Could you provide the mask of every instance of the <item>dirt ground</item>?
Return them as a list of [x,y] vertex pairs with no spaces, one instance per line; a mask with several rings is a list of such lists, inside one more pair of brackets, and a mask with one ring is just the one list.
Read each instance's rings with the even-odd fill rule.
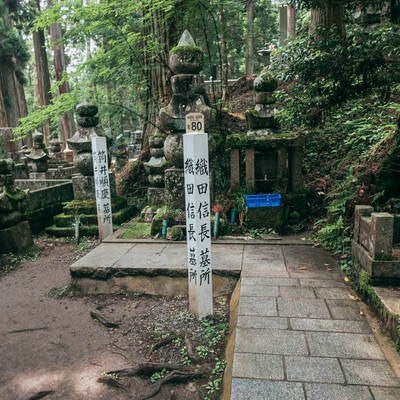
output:
[[[223,369],[218,359],[223,357],[223,347],[229,299],[225,297],[217,298],[214,320],[200,322],[189,315],[187,300],[183,298],[159,298],[134,294],[119,296],[99,296],[91,297],[71,296],[69,265],[83,255],[95,242],[80,250],[75,243],[61,239],[53,240],[42,238],[36,241],[42,252],[36,259],[25,262],[14,270],[0,275],[0,400],[35,400],[43,398],[47,400],[62,399],[66,400],[145,399],[191,399],[216,398]],[[175,366],[157,373],[153,378],[162,378],[165,374],[175,380],[181,378],[187,382],[164,384],[158,393],[150,397],[158,381],[152,384],[149,377],[154,371],[142,374],[106,373],[129,367],[137,367],[141,362],[166,363]],[[200,377],[186,379],[189,372]],[[178,373],[167,373],[176,366]],[[155,364],[145,364],[150,371]],[[220,371],[215,370],[216,361]]]

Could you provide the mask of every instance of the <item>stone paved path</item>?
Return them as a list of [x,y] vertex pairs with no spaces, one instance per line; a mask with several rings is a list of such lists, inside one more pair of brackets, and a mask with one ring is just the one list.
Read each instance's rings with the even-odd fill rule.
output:
[[244,248],[241,278],[241,284],[233,366],[231,394],[230,400],[400,400],[400,382],[387,361],[364,316],[360,314],[359,304],[344,283],[340,275],[333,266],[333,261],[323,250],[305,246],[248,246]]

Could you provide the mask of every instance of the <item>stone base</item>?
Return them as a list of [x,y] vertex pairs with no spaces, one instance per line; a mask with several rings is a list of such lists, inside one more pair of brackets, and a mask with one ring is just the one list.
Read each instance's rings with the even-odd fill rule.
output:
[[3,229],[0,229],[0,253],[16,252],[20,252],[30,247],[33,243],[30,227],[28,221],[22,221],[17,224],[11,227]]
[[246,217],[246,225],[250,228],[269,228],[275,230],[279,230],[283,225],[285,221],[284,214],[284,207],[280,206],[280,207],[251,208],[248,209]]
[[165,202],[165,189],[163,188],[149,187],[147,191],[147,196],[149,205],[161,206],[166,203]]
[[176,168],[170,168],[165,171],[165,200],[169,207],[176,208],[185,209],[185,202],[184,179],[184,170]]
[[80,200],[95,199],[95,191],[94,176],[73,175],[72,177],[73,191],[75,200]]
[[47,179],[46,174],[46,172],[30,172],[29,175],[29,179],[38,180],[43,180]]
[[400,279],[400,260],[388,260],[386,261],[373,259],[364,247],[353,240],[352,243],[352,256],[355,269],[359,271],[361,268],[369,273],[374,281],[378,281],[384,279]]

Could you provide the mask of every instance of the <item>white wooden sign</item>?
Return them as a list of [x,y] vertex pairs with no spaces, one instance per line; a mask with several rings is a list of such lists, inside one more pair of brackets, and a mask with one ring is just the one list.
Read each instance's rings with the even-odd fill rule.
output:
[[190,311],[195,315],[200,318],[213,314],[212,281],[211,242],[210,201],[210,190],[208,148],[208,135],[205,133],[188,133],[183,135],[184,161],[185,192],[186,214],[187,244],[187,257],[189,292],[189,303]]
[[94,174],[96,199],[99,234],[99,239],[102,240],[113,233],[112,220],[111,197],[108,169],[108,160],[106,138],[98,136],[92,136],[92,150]]
[[186,129],[186,133],[203,133],[205,132],[204,121],[204,115],[201,113],[187,113],[185,117]]

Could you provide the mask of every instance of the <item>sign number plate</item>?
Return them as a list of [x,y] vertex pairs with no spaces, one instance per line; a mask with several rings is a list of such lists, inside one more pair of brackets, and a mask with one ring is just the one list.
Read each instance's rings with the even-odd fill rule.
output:
[[200,113],[188,113],[185,118],[186,120],[186,133],[203,133],[205,132],[204,123],[204,115]]

